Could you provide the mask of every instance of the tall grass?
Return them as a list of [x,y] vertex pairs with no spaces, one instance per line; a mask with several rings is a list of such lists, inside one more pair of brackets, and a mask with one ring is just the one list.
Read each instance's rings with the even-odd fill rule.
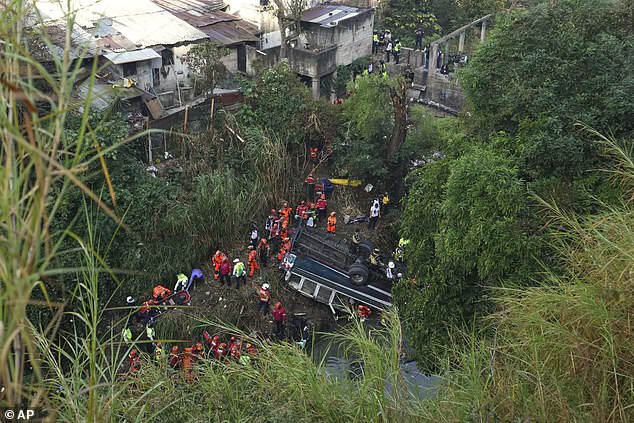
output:
[[[79,366],[76,374],[84,377],[67,382],[82,389],[89,403],[76,417],[82,415],[96,420],[102,411],[94,390],[114,368],[101,362],[96,355],[98,318],[94,311],[98,300],[95,284],[98,272],[104,270],[97,254],[78,238],[72,249],[84,249],[84,263],[64,268],[56,268],[57,258],[69,252],[64,241],[73,235],[70,230],[53,231],[57,216],[72,189],[78,189],[84,197],[98,206],[105,215],[120,223],[117,214],[105,205],[100,196],[83,184],[82,177],[92,165],[101,166],[113,204],[117,201],[103,158],[115,146],[99,151],[94,130],[88,123],[91,97],[79,102],[71,98],[72,86],[85,76],[82,61],[75,58],[87,55],[86,49],[71,40],[73,16],[67,18],[61,54],[43,26],[25,30],[24,21],[28,13],[38,19],[31,5],[22,0],[5,1],[0,12],[0,204],[0,383],[5,389],[0,399],[0,407],[42,406],[54,414],[50,385],[51,374],[62,369],[50,367],[51,360],[77,358]],[[69,318],[62,313],[70,301],[79,301],[74,317],[81,320],[82,330],[63,340],[58,329]],[[49,298],[49,292],[53,286],[72,285],[74,281],[76,285],[75,298]],[[67,113],[77,113],[80,122],[75,136],[69,137],[65,130]],[[34,309],[45,309],[48,316],[45,320],[35,320]],[[97,71],[95,60],[87,78],[91,86]],[[65,393],[76,392],[67,384]],[[32,49],[41,55],[35,58],[31,53]]]
[[[427,404],[426,416],[437,421],[489,421],[496,418],[502,421],[557,421],[622,422],[634,420],[634,339],[632,335],[634,264],[634,210],[629,203],[625,202],[619,207],[605,207],[599,215],[582,217],[564,213],[555,206],[548,205],[556,218],[558,229],[553,241],[568,271],[563,276],[552,274],[542,286],[520,290],[510,289],[498,291],[502,311],[489,319],[495,334],[493,342],[471,339],[471,349],[459,352],[460,362],[459,371],[448,374],[447,382],[437,399]],[[629,151],[610,141],[607,151],[618,161],[616,173],[626,187],[632,187],[633,176]],[[633,192],[625,192],[625,198],[630,199]]]
[[[347,345],[345,354],[349,361],[355,361],[363,370],[363,377],[337,379],[328,375],[323,363],[316,363],[304,352],[291,343],[269,343],[241,334],[242,339],[257,345],[259,352],[250,364],[220,363],[214,360],[206,360],[194,369],[195,381],[186,382],[182,371],[174,371],[164,363],[145,361],[139,377],[135,379],[127,397],[120,402],[124,404],[157,384],[162,384],[159,389],[146,396],[143,407],[119,407],[117,411],[127,420],[146,421],[151,413],[159,410],[162,421],[249,421],[270,422],[303,421],[410,421],[418,419],[416,401],[408,393],[401,375],[399,359],[401,343],[400,322],[394,313],[386,319],[387,327],[368,331],[368,327],[357,320],[331,340]],[[216,321],[203,321],[204,326],[216,325],[221,331],[228,333],[240,333],[236,328]],[[169,407],[164,406],[166,398],[174,401]]]

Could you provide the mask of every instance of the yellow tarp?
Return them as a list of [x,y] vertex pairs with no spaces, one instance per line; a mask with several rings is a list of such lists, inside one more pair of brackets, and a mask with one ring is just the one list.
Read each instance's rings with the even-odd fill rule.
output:
[[359,180],[339,179],[330,179],[331,183],[337,185],[342,185],[356,187],[360,186],[363,182]]

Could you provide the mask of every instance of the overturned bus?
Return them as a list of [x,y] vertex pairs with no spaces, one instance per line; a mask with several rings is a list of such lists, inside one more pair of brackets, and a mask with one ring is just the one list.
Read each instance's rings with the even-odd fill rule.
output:
[[363,240],[357,248],[348,240],[343,238],[321,233],[311,228],[299,228],[293,237],[290,251],[285,256],[282,266],[286,271],[285,280],[288,287],[307,297],[328,305],[334,314],[336,309],[344,311],[349,309],[351,303],[361,303],[378,310],[385,310],[392,305],[391,285],[382,268],[369,264],[369,257],[373,250],[371,243]]

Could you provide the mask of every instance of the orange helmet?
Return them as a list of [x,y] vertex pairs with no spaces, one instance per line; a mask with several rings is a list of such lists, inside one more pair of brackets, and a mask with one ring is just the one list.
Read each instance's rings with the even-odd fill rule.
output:
[[174,345],[172,348],[172,353],[176,353],[178,350],[178,346]]
[[216,334],[213,338],[214,341],[219,341],[220,339],[221,338],[217,335]]
[[267,239],[266,238],[262,238],[261,240],[261,244],[262,242],[263,244],[267,242]]
[[334,216],[336,215],[336,212],[332,211],[334,212],[330,212],[332,213],[329,215]]
[[219,256],[221,254],[220,250],[217,250],[215,254],[217,256]]
[[359,305],[358,308],[358,310],[363,310],[364,308],[364,306],[363,305]]
[[137,349],[133,348],[130,352],[129,356],[134,357],[138,356],[138,352]]
[[226,346],[226,342],[225,344],[224,342],[220,344],[219,347],[220,348],[225,348]]
[[194,349],[198,350],[202,350],[203,348],[203,346],[200,342],[198,343],[194,346]]
[[247,248],[250,250],[254,249],[253,248],[252,244],[251,246],[250,244]]

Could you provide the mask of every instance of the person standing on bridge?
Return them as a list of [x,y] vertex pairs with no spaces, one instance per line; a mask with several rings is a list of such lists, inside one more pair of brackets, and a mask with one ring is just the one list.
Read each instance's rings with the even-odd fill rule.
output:
[[418,48],[422,53],[422,48],[423,32],[421,28],[417,28],[414,34],[415,36],[415,43],[414,50],[416,50]]
[[401,49],[402,45],[398,37],[395,40],[395,43],[393,47],[393,54],[395,61],[396,64],[399,64]]
[[373,34],[372,53],[373,54],[377,54],[379,51],[379,38],[378,31],[374,29]]

